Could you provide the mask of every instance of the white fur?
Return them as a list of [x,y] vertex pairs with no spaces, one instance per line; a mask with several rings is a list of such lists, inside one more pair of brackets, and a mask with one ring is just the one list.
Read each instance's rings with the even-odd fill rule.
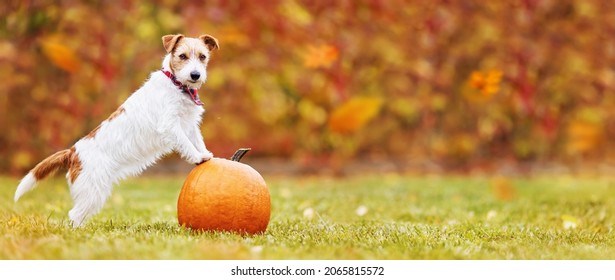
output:
[[[79,227],[90,216],[99,212],[110,195],[114,184],[129,176],[136,176],[153,164],[164,155],[176,150],[186,160],[194,165],[212,158],[213,154],[206,149],[199,127],[204,108],[196,105],[188,95],[180,91],[165,74],[158,70],[152,73],[149,79],[120,106],[125,110],[112,120],[103,122],[93,138],[82,138],[74,146],[82,167],[80,174],[72,184],[69,179],[70,190],[75,206],[68,212],[74,227]],[[190,73],[195,68],[202,75],[197,83],[184,83],[193,88],[198,88],[206,79],[206,70],[201,63],[201,69],[190,64],[179,71],[178,80],[185,82],[184,72]],[[15,201],[28,190],[32,189],[37,180],[30,172],[21,182],[15,195]],[[163,62],[163,69],[170,71],[170,54],[167,54]]]
[[14,201],[17,202],[20,197],[27,192],[31,190],[35,187],[36,182],[35,178],[31,172],[29,172],[20,182],[18,186],[14,197]]

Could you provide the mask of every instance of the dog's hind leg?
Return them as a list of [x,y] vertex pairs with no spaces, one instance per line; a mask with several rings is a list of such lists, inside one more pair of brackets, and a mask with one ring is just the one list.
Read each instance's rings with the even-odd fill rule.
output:
[[92,182],[92,180],[88,180],[84,176],[80,176],[70,187],[70,191],[74,202],[74,207],[70,210],[68,214],[74,228],[81,227],[88,218],[98,213],[103,207],[111,192],[111,183],[101,182]]

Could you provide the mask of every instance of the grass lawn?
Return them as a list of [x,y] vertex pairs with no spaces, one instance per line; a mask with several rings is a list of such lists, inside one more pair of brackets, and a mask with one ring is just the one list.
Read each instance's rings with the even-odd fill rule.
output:
[[265,176],[272,196],[272,213],[268,231],[262,235],[246,237],[228,233],[194,233],[177,225],[176,204],[183,177],[145,177],[128,180],[119,185],[101,213],[96,216],[83,229],[72,229],[67,220],[67,212],[71,207],[71,200],[64,179],[60,177],[45,180],[33,192],[26,194],[16,205],[12,199],[18,179],[0,176],[0,259],[354,259],[615,259],[615,178],[558,176],[502,179],[494,180],[488,177],[368,175],[341,179],[318,177],[290,178]]

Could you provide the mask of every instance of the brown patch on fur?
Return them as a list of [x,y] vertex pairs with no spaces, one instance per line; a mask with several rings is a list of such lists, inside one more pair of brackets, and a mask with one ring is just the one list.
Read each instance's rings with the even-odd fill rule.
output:
[[121,114],[125,112],[125,110],[124,108],[120,106],[120,107],[109,116],[107,120],[108,121],[110,122],[111,121],[117,117]]
[[94,138],[98,131],[101,127],[102,123],[100,124],[94,129],[83,138],[87,139],[91,139]]
[[82,163],[77,154],[74,146],[69,149],[67,149],[57,152],[50,156],[45,159],[34,167],[31,172],[32,172],[36,180],[39,181],[54,173],[58,170],[64,168],[68,168],[69,179],[72,184],[80,174],[82,170]]
[[181,34],[177,34],[175,35],[166,35],[162,37],[163,46],[167,52],[168,53],[170,53],[174,51],[177,44],[184,36]]
[[69,159],[69,166],[68,170],[69,178],[71,184],[75,182],[79,175],[82,170],[82,164],[80,159],[79,158],[74,146],[70,148],[71,154],[71,155]]
[[55,153],[42,161],[33,168],[31,172],[32,172],[37,181],[39,181],[61,168],[65,168],[69,166],[71,161],[72,154],[74,153],[74,149],[66,149]]
[[[112,113],[106,120],[108,122],[109,122],[116,118],[120,115],[125,112],[125,109],[124,108],[120,106],[117,110]],[[97,133],[100,129],[102,125],[102,123],[101,123],[94,129],[83,138],[86,139],[91,139],[95,137]]]
[[218,41],[215,37],[211,36],[212,35],[204,34],[206,35],[202,35],[198,38],[201,39],[203,41],[210,51],[214,50],[215,49],[220,49]]

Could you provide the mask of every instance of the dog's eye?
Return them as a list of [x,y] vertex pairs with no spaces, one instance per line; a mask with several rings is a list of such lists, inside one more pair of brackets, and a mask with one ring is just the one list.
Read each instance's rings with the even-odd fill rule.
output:
[[184,54],[180,54],[179,57],[180,59],[185,60],[189,58]]
[[202,61],[206,59],[207,57],[205,55],[201,54],[200,56],[199,54],[199,59]]

